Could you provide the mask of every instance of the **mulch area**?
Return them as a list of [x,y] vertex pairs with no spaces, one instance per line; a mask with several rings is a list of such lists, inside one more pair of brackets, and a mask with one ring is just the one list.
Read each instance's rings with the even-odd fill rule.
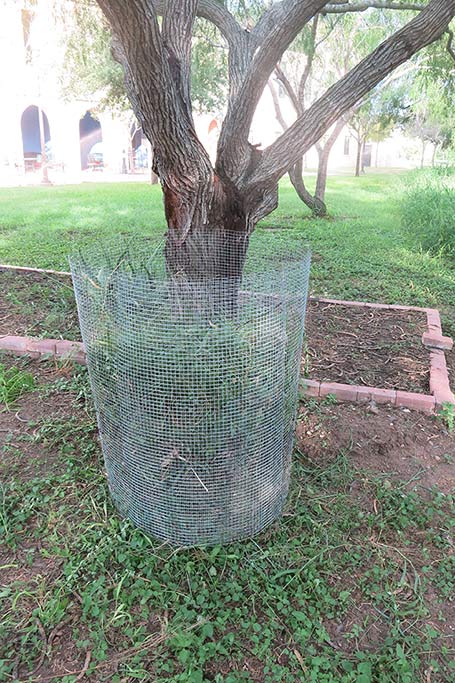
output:
[[[429,394],[429,352],[421,344],[421,337],[426,328],[426,317],[424,313],[381,309],[367,309],[310,301],[307,314],[305,351],[302,366],[302,374],[315,380],[376,387]],[[24,335],[79,340],[80,336],[75,302],[71,289],[71,278],[37,273],[17,273],[0,270],[0,335]],[[455,355],[454,351],[446,356],[455,386]]]
[[422,312],[364,308],[313,302],[309,303],[306,325],[307,341],[305,373],[314,380],[368,386],[414,392],[429,393],[430,356],[428,351],[421,343],[422,334],[426,331],[426,314]]

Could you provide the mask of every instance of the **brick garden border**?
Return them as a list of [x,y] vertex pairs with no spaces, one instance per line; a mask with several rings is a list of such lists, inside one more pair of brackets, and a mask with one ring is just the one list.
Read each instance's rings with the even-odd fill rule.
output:
[[[309,297],[312,301],[329,304],[376,309],[404,311],[417,311],[427,314],[427,330],[422,337],[422,342],[430,352],[430,394],[424,394],[356,385],[350,385],[333,382],[324,382],[308,379],[302,381],[303,392],[306,396],[323,398],[330,394],[335,396],[339,401],[364,402],[373,402],[408,408],[427,413],[433,413],[445,403],[455,404],[455,397],[451,391],[445,355],[445,351],[453,349],[453,340],[449,337],[443,336],[440,315],[438,309],[340,300],[316,297]],[[19,355],[28,355],[33,358],[50,357],[86,364],[86,356],[82,342],[75,342],[66,340],[40,339],[30,337],[6,335],[0,337],[0,349]],[[65,276],[70,276],[70,272],[4,265],[0,265],[0,270],[7,270]]]
[[450,351],[453,347],[453,340],[449,337],[443,336],[440,315],[437,309],[419,307],[381,304],[353,301],[335,300],[316,297],[309,297],[313,301],[330,304],[375,309],[404,311],[402,312],[415,311],[425,313],[427,318],[427,330],[422,337],[422,342],[430,352],[430,394],[425,394],[384,389],[359,385],[350,385],[338,383],[320,382],[309,379],[303,380],[303,393],[308,396],[323,398],[330,394],[335,396],[339,401],[371,402],[393,405],[399,407],[404,407],[431,414],[445,403],[451,403],[455,405],[455,397],[451,391],[445,355],[445,350]]

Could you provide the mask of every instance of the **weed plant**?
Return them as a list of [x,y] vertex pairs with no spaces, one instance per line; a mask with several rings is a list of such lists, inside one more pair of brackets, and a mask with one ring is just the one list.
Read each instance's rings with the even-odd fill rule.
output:
[[30,372],[14,366],[8,367],[0,362],[0,405],[9,410],[14,404],[25,392],[35,389],[35,381],[33,376]]
[[415,173],[404,195],[401,207],[402,223],[404,228],[420,245],[422,249],[433,254],[446,254],[452,257],[455,255],[455,180],[451,169],[429,169],[420,173]]

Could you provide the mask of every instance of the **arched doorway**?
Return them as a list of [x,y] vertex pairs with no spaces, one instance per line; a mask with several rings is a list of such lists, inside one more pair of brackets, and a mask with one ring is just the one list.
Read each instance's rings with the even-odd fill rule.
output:
[[95,118],[89,110],[80,120],[79,125],[81,166],[82,170],[102,170],[104,165],[103,160],[102,131],[100,122]]
[[[24,165],[26,172],[38,170],[42,164],[42,146],[41,135],[43,139],[45,156],[48,161],[51,159],[51,140],[49,123],[45,112],[41,110],[41,123],[40,120],[40,111],[36,105],[31,105],[24,110],[21,119],[21,127],[23,147]],[[42,130],[40,134],[40,126],[42,126]]]
[[130,166],[133,171],[143,171],[149,168],[150,161],[149,158],[149,153],[146,138],[141,127],[133,124],[130,129],[131,141],[132,158]]

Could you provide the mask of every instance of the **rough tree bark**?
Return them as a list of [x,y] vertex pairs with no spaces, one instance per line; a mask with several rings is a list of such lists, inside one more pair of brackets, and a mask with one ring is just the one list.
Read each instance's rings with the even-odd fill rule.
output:
[[[304,26],[320,12],[351,11],[355,3],[314,0],[284,0],[268,7],[250,33],[245,31],[225,7],[215,0],[97,0],[112,29],[114,54],[124,68],[127,92],[138,120],[154,149],[154,168],[162,185],[168,230],[167,237],[168,262],[173,269],[186,260],[185,246],[189,235],[199,232],[236,231],[242,235],[251,233],[258,221],[274,209],[278,200],[278,180],[301,160],[306,151],[346,112],[388,74],[422,48],[441,37],[455,13],[455,0],[432,0],[408,24],[385,41],[305,111],[288,130],[266,149],[260,150],[250,144],[248,140],[252,119],[260,97],[272,73],[283,54]],[[190,98],[190,58],[192,29],[197,14],[216,24],[229,46],[229,105],[220,134],[217,158],[214,168],[195,131]],[[213,254],[220,274],[236,274],[242,263],[230,252]],[[377,1],[360,5],[387,7],[395,3]],[[240,254],[248,240],[241,239]]]

